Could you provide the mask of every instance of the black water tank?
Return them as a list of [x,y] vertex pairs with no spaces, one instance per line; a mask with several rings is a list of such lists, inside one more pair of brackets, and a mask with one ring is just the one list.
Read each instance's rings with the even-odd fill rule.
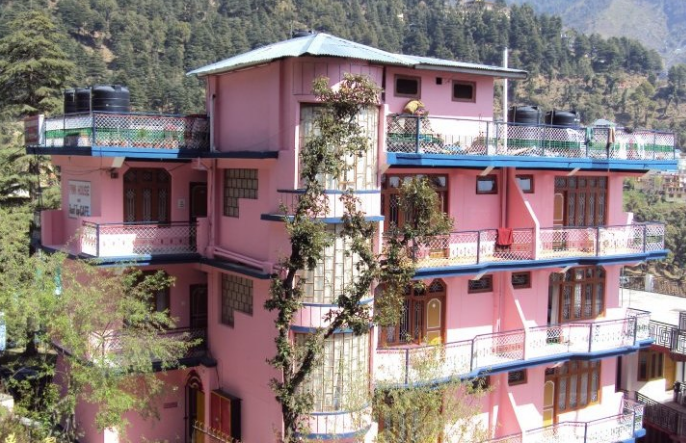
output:
[[124,112],[130,112],[130,93],[127,87],[116,85],[97,85],[92,88],[92,107],[93,111]]
[[63,91],[64,107],[64,113],[67,114],[75,113],[77,108],[76,101],[76,95],[74,89],[67,89]]
[[91,111],[91,88],[78,88],[75,90],[76,102],[76,108],[75,112],[82,113],[87,113]]
[[508,113],[508,122],[527,124],[538,124],[542,123],[542,111],[536,106],[512,106]]
[[546,113],[545,123],[551,125],[569,127],[578,127],[580,124],[580,117],[577,111],[565,111],[553,110]]

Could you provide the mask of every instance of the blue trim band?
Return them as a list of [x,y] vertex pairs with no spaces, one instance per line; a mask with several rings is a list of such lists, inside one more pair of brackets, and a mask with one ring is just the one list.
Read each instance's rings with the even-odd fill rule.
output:
[[[276,214],[262,214],[260,219],[264,221],[283,222],[285,216],[292,220],[293,216],[287,216]],[[315,219],[326,224],[337,224],[342,223],[341,217],[325,217]],[[369,222],[384,222],[384,216],[364,216],[365,220]]]
[[615,171],[646,171],[651,170],[676,171],[678,163],[676,159],[668,160],[641,160],[603,159],[548,157],[502,156],[449,155],[387,152],[387,163],[392,166],[419,167],[455,167],[483,169],[489,167],[499,168],[510,167],[526,169],[553,169],[570,170],[578,168],[582,170]]
[[[324,307],[335,308],[339,306],[336,304],[325,304],[306,302],[308,303],[302,303],[303,306],[310,307]],[[361,300],[358,304],[359,305],[364,305],[372,303],[375,300],[372,298],[368,299]]]
[[622,264],[650,260],[664,259],[667,255],[669,250],[661,250],[647,253],[619,255],[600,257],[576,257],[556,259],[530,260],[499,262],[490,262],[486,263],[457,266],[422,268],[417,269],[414,278],[419,279],[471,275],[478,274],[484,272],[511,271],[576,266],[605,265]]
[[228,152],[206,151],[187,149],[171,149],[149,148],[140,147],[134,148],[113,147],[107,146],[77,147],[54,147],[26,146],[26,152],[30,155],[57,155],[80,156],[103,157],[119,157],[149,159],[164,159],[162,160],[177,159],[213,158],[242,159],[277,159],[279,151],[232,151]]
[[[380,194],[382,190],[378,189],[362,190],[357,190],[345,191],[333,189],[324,189],[323,193],[327,195],[341,195],[345,194],[349,192],[354,195],[375,194]],[[297,194],[301,195],[305,193],[305,190],[301,189],[277,189],[277,193],[292,194]]]
[[[322,328],[292,325],[288,328],[292,331],[296,333],[306,333],[310,334],[314,333]],[[336,329],[333,333],[352,333],[354,330],[347,328],[340,329]]]

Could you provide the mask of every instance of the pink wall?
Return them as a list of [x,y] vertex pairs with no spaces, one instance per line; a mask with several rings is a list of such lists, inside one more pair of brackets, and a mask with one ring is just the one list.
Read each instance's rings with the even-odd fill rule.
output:
[[221,272],[213,269],[208,275],[209,291],[209,342],[211,354],[217,361],[216,371],[218,375],[217,384],[210,389],[221,389],[242,399],[241,407],[243,436],[242,440],[248,443],[274,441],[274,432],[280,430],[280,412],[271,390],[268,385],[270,379],[279,375],[265,361],[275,355],[275,348],[273,340],[275,332],[273,325],[274,316],[263,309],[263,305],[268,296],[269,281],[253,280],[253,316],[238,312],[234,312],[234,327],[220,323],[221,307]]
[[[446,342],[453,342],[472,339],[479,334],[491,333],[494,329],[493,308],[495,293],[491,292],[468,294],[468,277],[452,277],[443,279],[447,286],[446,309]],[[494,288],[497,294],[497,279],[494,279]]]
[[[395,78],[397,74],[409,76],[421,78],[421,100],[432,116],[458,116],[468,118],[479,118],[491,120],[493,116],[493,78],[489,77],[455,73],[417,70],[405,68],[388,67],[386,73],[386,102],[391,113],[400,113],[406,103],[413,99],[406,97],[396,97],[394,92]],[[476,103],[457,102],[452,100],[452,80],[472,81],[476,83]],[[437,86],[436,81],[438,77],[442,78],[442,84]]]

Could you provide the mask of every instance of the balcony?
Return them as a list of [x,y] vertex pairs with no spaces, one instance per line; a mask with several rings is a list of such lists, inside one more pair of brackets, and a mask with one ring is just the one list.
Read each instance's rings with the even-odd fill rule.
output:
[[132,258],[154,256],[177,255],[197,254],[196,239],[197,223],[185,222],[170,222],[166,223],[144,222],[116,223],[98,223],[83,221],[79,237],[80,251],[83,255],[100,258],[125,257]]
[[669,349],[673,358],[682,361],[686,359],[686,312],[679,312],[679,326],[672,325],[667,323],[650,320],[650,335],[654,341],[654,345]]
[[507,166],[538,168],[560,168],[605,169],[609,166],[620,169],[635,170],[657,169],[676,170],[676,138],[674,133],[651,130],[629,130],[625,128],[593,127],[566,127],[547,125],[535,125],[401,114],[388,115],[386,137],[386,149],[390,165],[414,166],[429,165],[438,166],[461,165],[502,167]]
[[683,441],[686,437],[686,409],[681,401],[674,401],[676,396],[676,400],[682,400],[683,393],[677,392],[673,398],[669,393],[665,393],[665,398],[658,400],[648,397],[640,393],[636,393],[636,399],[644,405],[645,411],[644,415],[646,423],[667,433],[672,437],[676,437],[674,441]]
[[594,358],[634,351],[649,339],[649,312],[628,310],[625,318],[587,322],[557,324],[479,335],[470,340],[435,345],[407,346],[378,349],[374,358],[375,370],[375,382],[379,385],[408,386],[414,384],[440,381],[456,377],[467,378],[495,371],[514,370],[533,365],[573,358]]
[[470,267],[495,265],[506,262],[525,266],[539,260],[558,261],[587,259],[589,258],[601,260],[622,258],[635,259],[659,258],[665,255],[664,244],[665,224],[656,222],[616,226],[532,228],[516,228],[512,230],[512,243],[508,246],[499,246],[497,229],[455,232],[431,238],[425,246],[409,245],[408,255],[414,259],[420,276],[423,269],[452,269],[463,268],[467,271]]
[[91,112],[89,113],[72,114],[46,119],[42,121],[25,123],[27,144],[38,153],[46,151],[51,154],[70,153],[78,153],[85,150],[92,154],[98,152],[104,156],[115,156],[143,154],[172,157],[181,152],[193,154],[209,150],[209,121],[207,117],[197,115],[187,116],[144,113],[132,113]]
[[624,398],[622,406],[622,413],[614,416],[601,418],[587,422],[562,422],[554,425],[526,431],[522,433],[489,440],[483,443],[548,443],[552,442],[567,443],[593,443],[608,442],[606,443],[633,441],[633,439],[643,436],[642,422],[643,418],[643,404]]

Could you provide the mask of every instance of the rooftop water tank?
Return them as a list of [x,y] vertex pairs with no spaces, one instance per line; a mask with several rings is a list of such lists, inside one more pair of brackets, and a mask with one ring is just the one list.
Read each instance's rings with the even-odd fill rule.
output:
[[80,113],[89,113],[91,110],[91,88],[78,88],[75,90],[76,102],[76,108],[75,112]]
[[130,112],[130,93],[127,87],[119,85],[97,85],[92,88],[92,107],[93,111],[124,112]]
[[536,106],[512,106],[508,113],[508,122],[527,124],[541,124],[543,115],[541,110]]
[[64,102],[64,113],[69,114],[77,112],[76,92],[75,89],[66,89],[63,94]]
[[578,112],[574,111],[567,111],[553,110],[546,113],[545,119],[545,123],[551,125],[567,127],[578,127],[580,124],[580,116]]

